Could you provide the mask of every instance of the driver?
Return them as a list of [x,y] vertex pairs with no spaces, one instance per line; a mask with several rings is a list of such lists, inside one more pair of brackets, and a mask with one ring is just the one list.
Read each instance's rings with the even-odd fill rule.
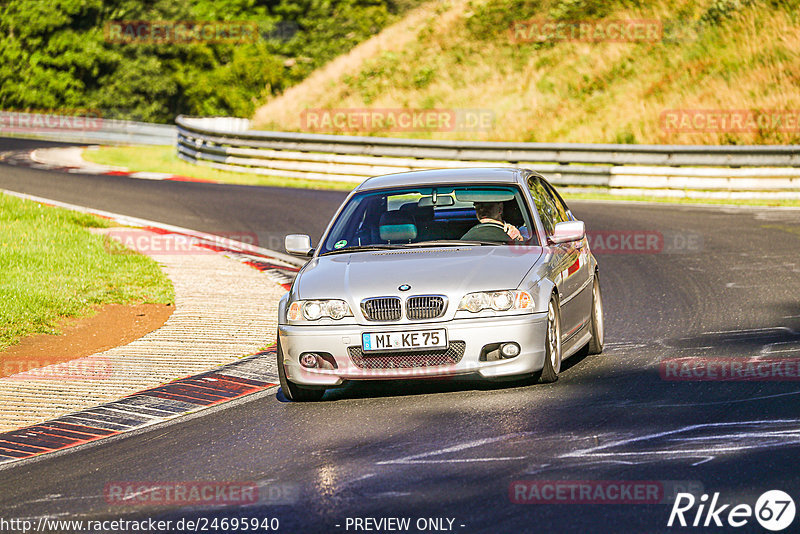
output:
[[479,223],[470,229],[467,233],[462,236],[461,240],[505,242],[514,241],[522,241],[523,238],[519,230],[514,226],[508,223],[502,222],[503,208],[503,202],[474,202],[474,205]]

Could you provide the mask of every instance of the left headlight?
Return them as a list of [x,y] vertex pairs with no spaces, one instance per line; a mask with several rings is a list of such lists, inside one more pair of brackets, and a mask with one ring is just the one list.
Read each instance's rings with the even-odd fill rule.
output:
[[534,306],[534,302],[532,297],[527,291],[513,290],[506,291],[476,292],[467,294],[462,298],[458,309],[468,311],[473,313],[477,313],[485,309],[491,309],[497,311],[520,310],[532,310]]
[[292,302],[289,308],[288,315],[288,319],[294,321],[303,320],[314,321],[324,317],[328,317],[335,320],[341,319],[347,316],[353,316],[348,304],[344,300],[334,299],[328,299],[324,300],[301,300]]

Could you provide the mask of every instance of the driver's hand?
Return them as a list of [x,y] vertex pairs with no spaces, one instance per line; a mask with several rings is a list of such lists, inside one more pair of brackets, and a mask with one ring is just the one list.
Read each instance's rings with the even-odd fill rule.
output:
[[508,223],[504,223],[504,229],[511,239],[516,240],[522,241],[523,237],[517,227]]

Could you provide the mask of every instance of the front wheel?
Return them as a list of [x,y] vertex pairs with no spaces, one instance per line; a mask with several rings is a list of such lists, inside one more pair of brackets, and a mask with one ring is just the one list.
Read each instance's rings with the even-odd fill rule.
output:
[[588,350],[589,354],[598,354],[602,353],[604,346],[604,330],[603,307],[599,279],[596,273],[594,277],[592,295],[591,328],[591,339],[588,345]]
[[561,365],[561,335],[560,312],[558,305],[555,298],[551,298],[548,306],[546,335],[545,344],[545,360],[543,368],[538,380],[543,383],[551,383],[557,380]]
[[284,357],[280,343],[280,339],[278,336],[277,347],[277,362],[280,385],[284,395],[288,400],[301,402],[306,401],[320,401],[325,392],[325,389],[306,388],[293,383],[287,379],[284,366]]

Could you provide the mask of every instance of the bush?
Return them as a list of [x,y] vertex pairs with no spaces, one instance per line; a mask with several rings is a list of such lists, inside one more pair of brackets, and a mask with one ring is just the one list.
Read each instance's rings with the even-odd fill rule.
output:
[[[7,0],[0,7],[0,103],[0,109],[34,111],[76,109],[95,109],[107,117],[169,123],[177,114],[250,116],[260,101],[301,81],[313,70],[376,33],[421,0],[171,0],[141,2],[134,0]],[[117,20],[134,21],[252,21],[257,23],[260,36],[257,42],[241,44],[118,44],[106,41],[103,31],[106,23]]]

